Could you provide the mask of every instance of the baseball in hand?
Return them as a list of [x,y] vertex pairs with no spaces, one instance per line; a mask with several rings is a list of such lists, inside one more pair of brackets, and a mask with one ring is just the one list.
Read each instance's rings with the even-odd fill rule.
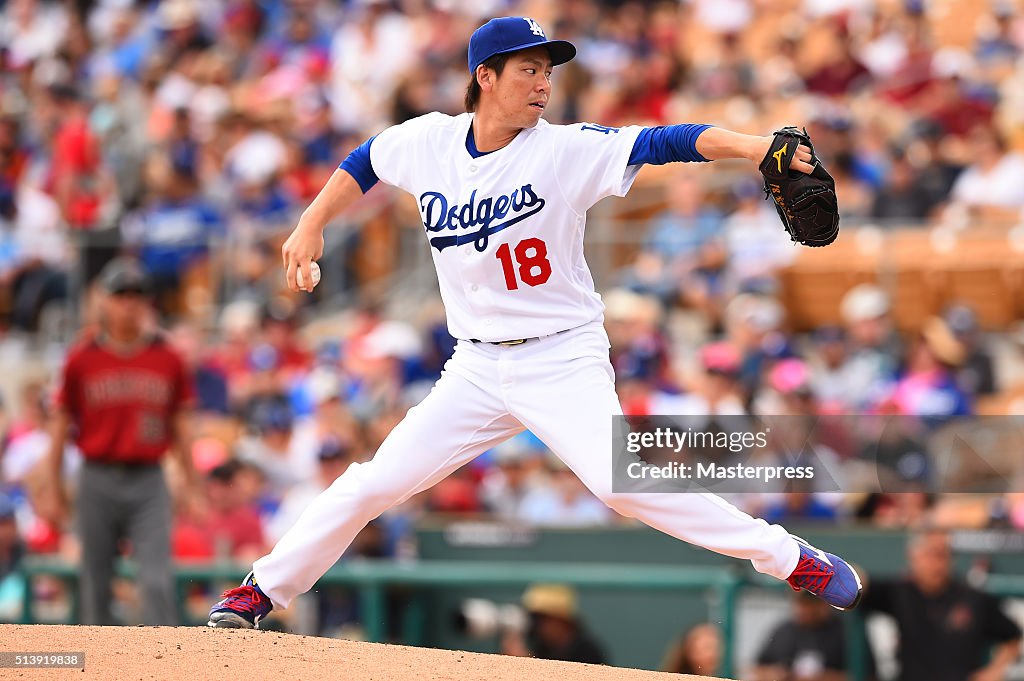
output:
[[[310,263],[310,269],[312,281],[312,286],[315,287],[319,282],[321,278],[321,271],[319,265],[315,261]],[[296,272],[296,282],[300,289],[304,287],[303,275],[301,267]]]

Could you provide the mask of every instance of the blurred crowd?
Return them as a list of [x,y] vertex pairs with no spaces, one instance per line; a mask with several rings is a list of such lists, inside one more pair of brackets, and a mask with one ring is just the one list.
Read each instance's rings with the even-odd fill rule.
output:
[[[956,3],[853,0],[692,0],[688,2],[383,0],[192,0],[61,2],[6,0],[0,10],[0,318],[9,332],[37,330],[81,293],[106,261],[120,252],[136,256],[154,284],[154,314],[190,367],[197,398],[193,462],[202,479],[202,495],[177,498],[172,542],[179,560],[252,559],[267,551],[309,501],[352,463],[364,460],[433,383],[456,344],[435,309],[411,320],[391,318],[383,305],[359,304],[324,333],[310,304],[283,294],[277,252],[297,216],[349,150],[383,128],[432,110],[459,113],[467,78],[465,58],[468,35],[490,16],[519,13],[535,16],[550,34],[576,42],[580,57],[557,71],[548,120],[652,125],[706,121],[761,135],[783,123],[804,122],[838,184],[844,220],[894,224],[1018,220],[1024,207],[1024,11],[1017,2]],[[852,290],[842,302],[842,323],[799,336],[789,332],[776,276],[795,254],[757,183],[704,167],[663,175],[666,207],[646,221],[639,248],[604,297],[620,398],[627,414],[874,414],[924,417],[932,427],[975,412],[978,400],[1006,385],[973,310],[954,304],[911,337],[897,333],[887,292],[870,284]],[[605,507],[530,433],[523,433],[371,524],[349,554],[398,557],[414,553],[410,529],[424,512],[492,518],[538,525],[573,526],[626,522]],[[814,491],[736,499],[741,506],[777,521],[865,521],[895,527],[929,523],[1024,528],[1024,498],[1009,494],[962,507],[914,486],[915,493],[842,496]],[[3,412],[0,523],[16,521],[18,533],[0,536],[0,571],[24,551],[75,554],[68,536],[32,513],[33,473],[46,451],[52,375],[27,381]],[[925,480],[921,432],[879,446],[909,486]],[[213,300],[216,323],[189,313]],[[831,444],[836,458],[855,456],[857,446]]]
[[[935,524],[965,527],[1004,526],[1021,528],[1024,510],[1021,494],[953,500],[934,492],[967,491],[942,470],[951,432],[968,433],[963,425],[986,411],[977,409],[1000,388],[1000,369],[1008,363],[997,359],[970,306],[953,305],[911,335],[897,332],[888,293],[872,283],[853,287],[841,301],[842,322],[799,335],[787,330],[785,309],[777,299],[765,293],[743,293],[732,298],[725,308],[719,331],[693,333],[663,308],[656,297],[621,288],[606,293],[606,324],[610,335],[618,392],[625,414],[642,427],[672,426],[681,430],[754,430],[775,426],[764,452],[741,454],[744,463],[796,465],[801,459],[833,473],[824,480],[782,488],[758,483],[764,494],[740,493],[730,500],[751,513],[782,523],[868,521],[880,526],[905,527]],[[990,478],[1012,479],[1018,469],[1014,449],[1003,444],[980,447]],[[868,463],[882,486],[859,483],[858,464]],[[986,420],[997,443],[1001,427],[1013,428],[1013,419]],[[967,457],[960,466],[961,474],[972,466]],[[653,418],[649,415],[676,415],[676,419]]]
[[[0,311],[14,328],[34,329],[48,303],[66,297],[70,285],[90,280],[113,250],[134,251],[159,283],[162,310],[173,314],[197,303],[181,292],[213,270],[233,283],[232,296],[266,298],[280,288],[275,256],[284,232],[349,150],[385,127],[432,110],[461,111],[468,35],[489,16],[519,13],[535,16],[551,33],[576,42],[580,57],[557,70],[549,122],[589,120],[611,125],[708,121],[761,135],[781,123],[805,123],[838,183],[844,220],[898,221],[1016,218],[1024,205],[1022,143],[1024,17],[1015,0],[960,4],[914,0],[691,0],[686,2],[382,0],[229,0],[201,3],[194,0],[57,2],[8,0],[0,13]],[[706,196],[710,174],[669,187],[671,210],[655,222],[633,275],[658,291],[673,287],[692,299],[717,297],[763,279],[790,255],[769,232],[756,187],[742,182],[716,196]]]

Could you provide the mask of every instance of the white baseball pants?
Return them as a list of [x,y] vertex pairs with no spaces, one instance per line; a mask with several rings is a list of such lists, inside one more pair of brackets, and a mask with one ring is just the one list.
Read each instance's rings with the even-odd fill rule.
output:
[[621,414],[609,358],[609,342],[601,322],[593,322],[582,327],[512,347],[460,341],[443,374],[428,396],[390,433],[370,462],[353,465],[312,502],[269,554],[254,562],[256,582],[277,608],[286,608],[294,597],[307,591],[340,557],[360,530],[383,512],[435,484],[483,452],[526,428],[538,436],[599,499],[624,516],[635,518],[667,534],[724,555],[750,560],[756,570],[785,580],[797,566],[800,548],[784,528],[752,517],[711,493],[612,493],[612,416]]

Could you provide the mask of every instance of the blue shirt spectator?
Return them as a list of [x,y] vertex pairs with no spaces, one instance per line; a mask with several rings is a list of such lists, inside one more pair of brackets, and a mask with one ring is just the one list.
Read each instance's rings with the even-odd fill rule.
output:
[[178,201],[159,201],[139,216],[140,232],[138,236],[140,260],[149,273],[157,275],[177,274],[206,254],[209,240],[221,232],[222,222],[218,213],[200,198],[193,197]]
[[196,191],[196,179],[187,169],[172,165],[169,169],[159,168],[151,172],[154,197],[139,213],[125,221],[122,227],[126,242],[138,247],[140,262],[153,277],[176,279],[183,271],[207,254],[211,240],[223,232],[222,216]]

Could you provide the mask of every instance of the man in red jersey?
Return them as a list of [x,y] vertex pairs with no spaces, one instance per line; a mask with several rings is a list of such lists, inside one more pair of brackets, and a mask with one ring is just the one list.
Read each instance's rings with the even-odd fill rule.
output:
[[39,513],[58,523],[66,516],[67,504],[61,483],[62,457],[65,442],[72,430],[84,460],[77,494],[77,525],[82,547],[80,582],[82,624],[114,624],[110,607],[112,578],[121,540],[128,539],[139,569],[138,577],[146,624],[173,624],[176,614],[170,547],[171,503],[160,462],[170,450],[179,455],[187,489],[192,490],[195,476],[190,460],[188,407],[194,393],[183,361],[161,335],[147,327],[149,299],[147,277],[133,260],[118,259],[109,263],[100,276],[104,292],[98,329],[69,351],[57,395],[49,464],[50,492]]

